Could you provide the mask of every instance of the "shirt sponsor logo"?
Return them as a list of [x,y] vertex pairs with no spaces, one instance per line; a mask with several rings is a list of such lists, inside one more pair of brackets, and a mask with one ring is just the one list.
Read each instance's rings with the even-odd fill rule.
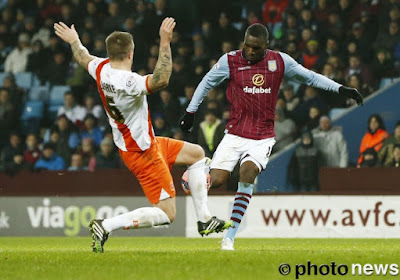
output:
[[276,60],[269,60],[268,63],[268,70],[272,72],[276,71],[277,69],[277,65]]
[[262,86],[260,85],[264,84],[264,76],[261,74],[256,74],[252,77],[252,81],[255,86]]
[[256,86],[250,87],[247,86],[242,90],[246,93],[252,93],[250,94],[263,93],[270,94],[271,92],[271,88],[255,87]]

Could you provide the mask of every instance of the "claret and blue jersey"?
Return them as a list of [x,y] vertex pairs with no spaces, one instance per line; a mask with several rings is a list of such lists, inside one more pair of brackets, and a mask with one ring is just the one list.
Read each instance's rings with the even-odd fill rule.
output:
[[255,140],[274,137],[274,124],[275,108],[281,82],[283,78],[307,84],[317,88],[335,92],[338,92],[341,85],[323,76],[305,68],[288,55],[284,53],[268,50],[262,60],[252,65],[244,56],[242,50],[237,50],[224,55],[219,60],[206,75],[198,86],[192,99],[187,109],[188,112],[196,112],[203,99],[211,88],[215,87],[225,80],[229,80],[227,91],[227,98],[230,105],[230,118],[226,127],[228,133]]

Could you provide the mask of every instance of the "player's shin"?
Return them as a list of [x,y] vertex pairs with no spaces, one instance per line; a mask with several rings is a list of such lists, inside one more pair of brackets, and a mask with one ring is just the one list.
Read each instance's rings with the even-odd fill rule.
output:
[[193,200],[194,205],[198,220],[203,223],[209,221],[211,217],[211,215],[208,208],[207,201],[208,192],[207,187],[207,179],[206,175],[207,171],[206,162],[206,158],[203,159],[195,163],[188,167],[188,179],[190,188],[190,192]]
[[168,224],[170,224],[170,221],[166,213],[159,208],[155,207],[142,207],[127,213],[122,214],[111,218],[105,219],[102,224],[105,229],[109,232],[122,228],[126,229],[137,228],[146,228]]
[[232,212],[231,220],[233,221],[234,225],[233,227],[229,228],[226,237],[231,239],[233,241],[236,234],[242,219],[250,202],[253,192],[254,185],[249,183],[239,182],[238,185],[238,189],[236,194]]

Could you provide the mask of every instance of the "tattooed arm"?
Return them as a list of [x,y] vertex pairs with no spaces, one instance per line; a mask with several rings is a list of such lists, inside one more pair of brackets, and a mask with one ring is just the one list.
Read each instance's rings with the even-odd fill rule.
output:
[[56,35],[66,42],[70,44],[74,57],[79,64],[86,69],[88,63],[96,57],[89,54],[87,48],[83,46],[79,38],[79,36],[75,29],[73,24],[70,29],[66,24],[62,23],[64,22],[54,23],[54,27]]
[[174,18],[165,18],[161,25],[160,30],[160,47],[158,60],[152,75],[150,77],[148,82],[148,86],[151,93],[167,86],[172,72],[172,59],[170,43],[172,39],[173,30],[176,24]]

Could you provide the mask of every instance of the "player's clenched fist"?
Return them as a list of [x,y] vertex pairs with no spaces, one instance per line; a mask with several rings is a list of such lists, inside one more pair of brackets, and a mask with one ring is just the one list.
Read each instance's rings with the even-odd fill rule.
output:
[[175,19],[171,17],[168,17],[164,19],[160,27],[159,35],[160,35],[161,42],[165,42],[170,43],[172,39],[173,30],[176,25]]

